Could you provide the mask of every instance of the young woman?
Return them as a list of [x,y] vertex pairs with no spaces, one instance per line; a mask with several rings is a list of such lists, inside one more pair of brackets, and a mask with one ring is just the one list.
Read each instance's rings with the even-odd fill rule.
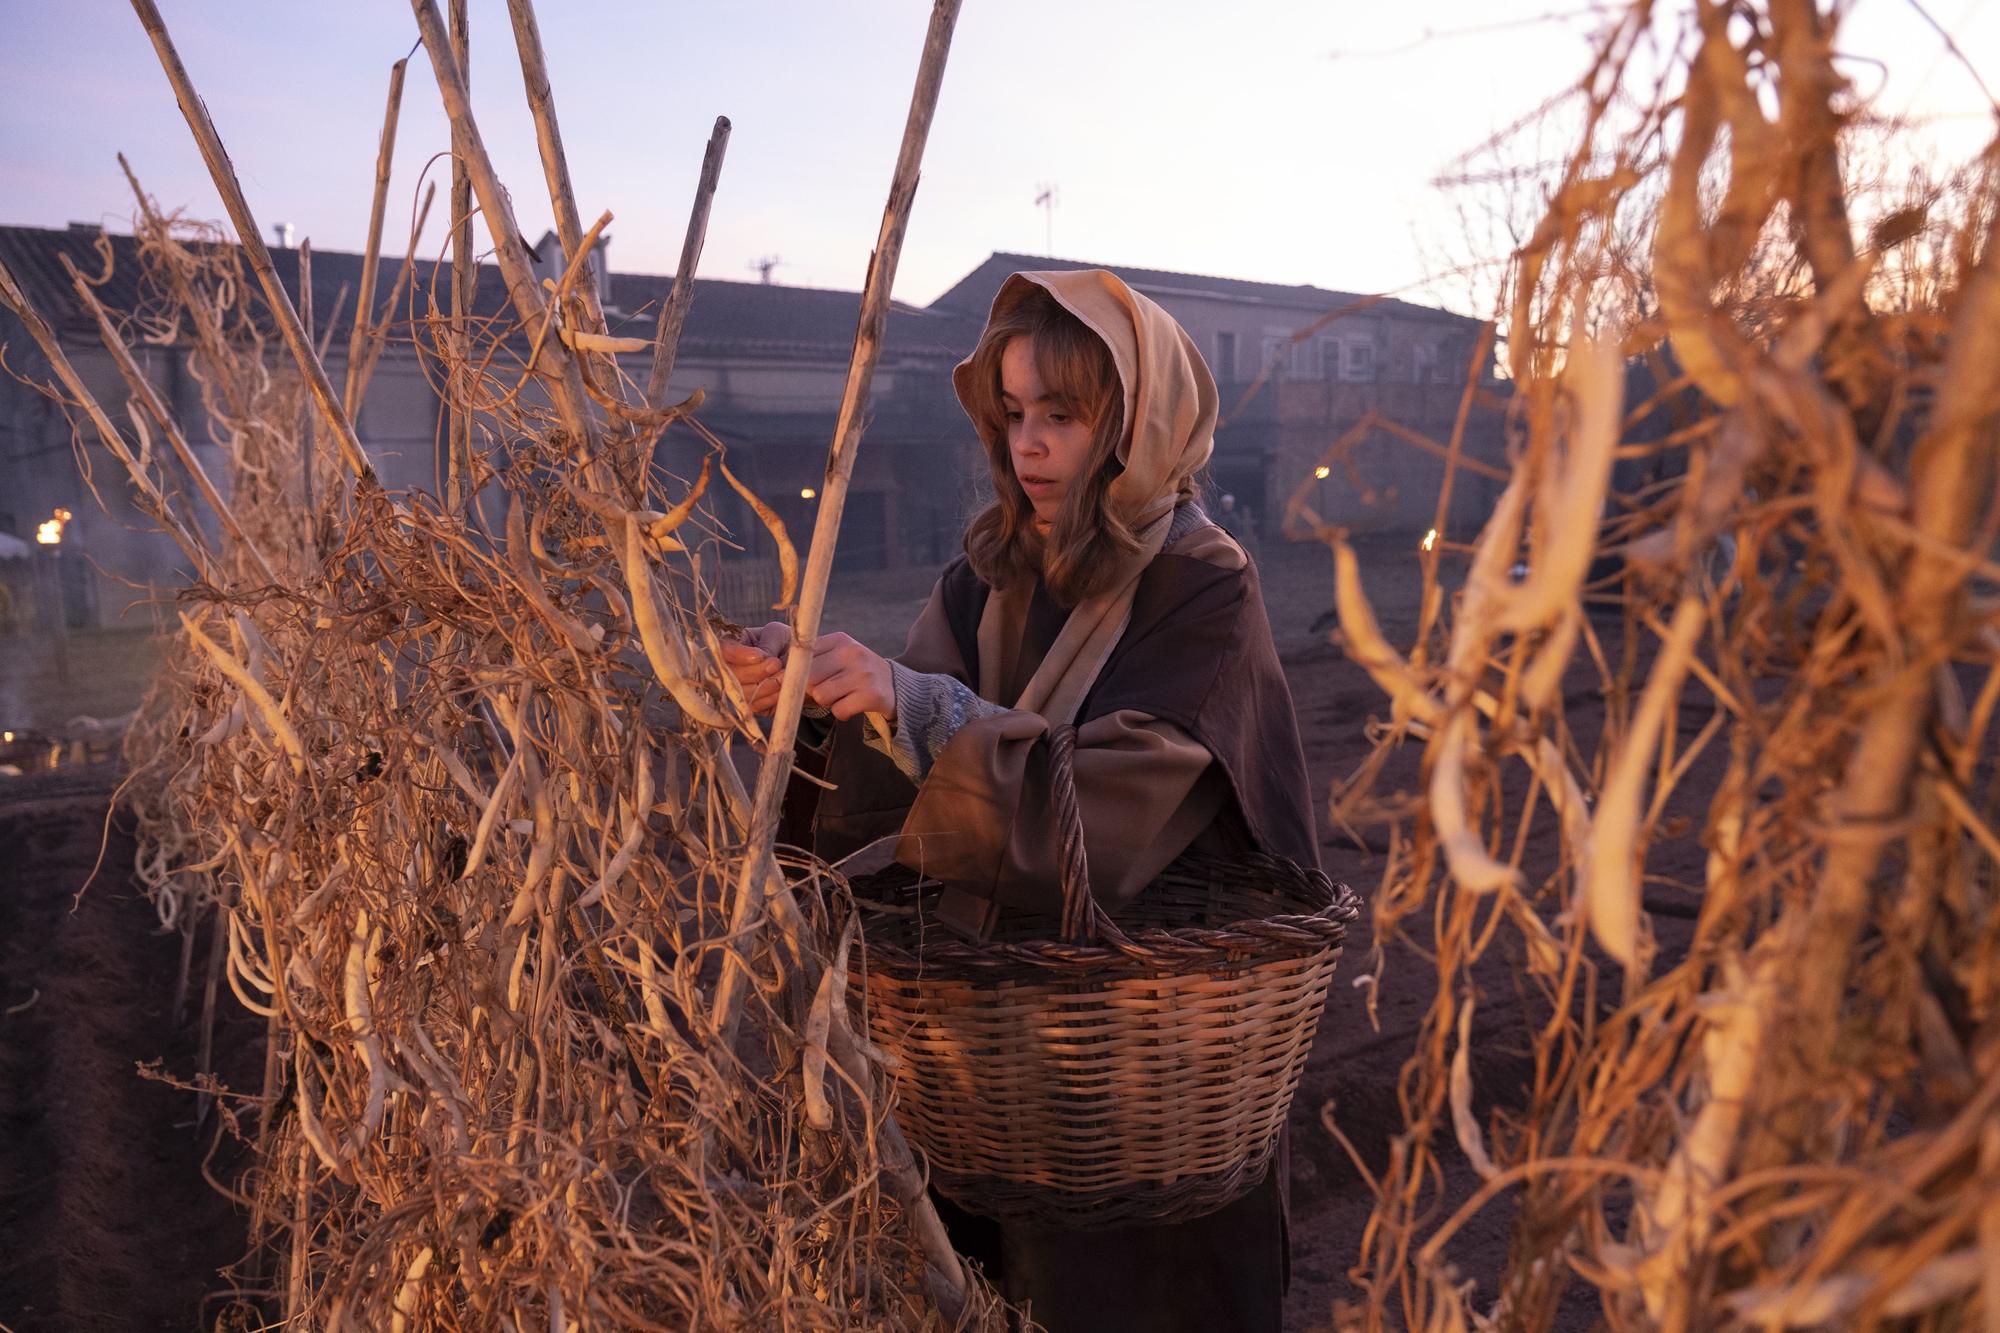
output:
[[[1297,725],[1250,560],[1195,502],[1195,476],[1210,456],[1217,404],[1214,383],[1191,339],[1165,311],[1106,271],[1016,273],[1001,287],[977,350],[954,371],[954,386],[986,449],[995,499],[967,528],[964,555],[946,568],[899,657],[891,661],[841,633],[822,634],[814,652],[809,692],[827,780],[807,835],[825,857],[893,836],[896,859],[950,885],[946,913],[969,930],[1012,908],[1052,912],[1060,900],[1046,742],[1052,726],[1077,727],[1074,770],[1094,897],[1114,913],[1188,848],[1267,851],[1316,868],[1316,840]],[[959,1247],[1048,1330],[1278,1330],[1286,1268],[1282,1153],[1262,1184],[1219,1212],[1181,1224],[1080,1233],[997,1224],[940,1205]],[[774,704],[790,630],[773,622],[725,652],[760,711]]]

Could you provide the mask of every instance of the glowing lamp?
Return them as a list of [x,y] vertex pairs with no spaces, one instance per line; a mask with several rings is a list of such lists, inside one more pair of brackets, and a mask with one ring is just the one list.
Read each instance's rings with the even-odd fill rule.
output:
[[1330,466],[1322,465],[1315,468],[1314,473],[1315,478],[1321,480],[1327,479],[1330,475]]
[[1439,536],[1438,529],[1433,528],[1428,530],[1421,544],[1422,550],[1428,552],[1435,548]]
[[800,498],[807,500],[813,500],[816,496],[816,491],[812,488],[802,488],[800,492]]

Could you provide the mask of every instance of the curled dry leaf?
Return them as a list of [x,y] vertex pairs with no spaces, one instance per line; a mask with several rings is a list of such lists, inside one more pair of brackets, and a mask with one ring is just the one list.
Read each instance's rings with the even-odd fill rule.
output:
[[772,609],[783,610],[790,606],[796,594],[799,570],[796,552],[788,536],[785,524],[775,511],[736,477],[724,462],[719,465],[726,481],[746,502],[769,532],[777,549],[781,578],[781,592]]
[[652,347],[650,340],[644,338],[612,335],[573,330],[564,325],[559,331],[563,342],[575,351],[614,354],[648,352]]

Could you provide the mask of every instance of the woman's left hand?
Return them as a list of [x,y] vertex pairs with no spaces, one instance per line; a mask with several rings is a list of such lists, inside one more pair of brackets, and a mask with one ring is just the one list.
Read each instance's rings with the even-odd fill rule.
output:
[[845,633],[836,632],[820,636],[816,642],[808,680],[808,694],[814,702],[828,708],[836,719],[846,720],[864,713],[879,713],[893,725],[896,714],[893,677],[888,661]]

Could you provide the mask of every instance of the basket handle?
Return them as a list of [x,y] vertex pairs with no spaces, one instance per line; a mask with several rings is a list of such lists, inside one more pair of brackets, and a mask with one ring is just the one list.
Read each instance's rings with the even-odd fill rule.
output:
[[1049,736],[1051,797],[1059,833],[1059,871],[1062,891],[1061,938],[1068,944],[1093,944],[1102,941],[1116,945],[1129,945],[1129,939],[1097,904],[1090,888],[1081,809],[1076,792],[1074,770],[1075,728],[1067,724],[1054,728]]

